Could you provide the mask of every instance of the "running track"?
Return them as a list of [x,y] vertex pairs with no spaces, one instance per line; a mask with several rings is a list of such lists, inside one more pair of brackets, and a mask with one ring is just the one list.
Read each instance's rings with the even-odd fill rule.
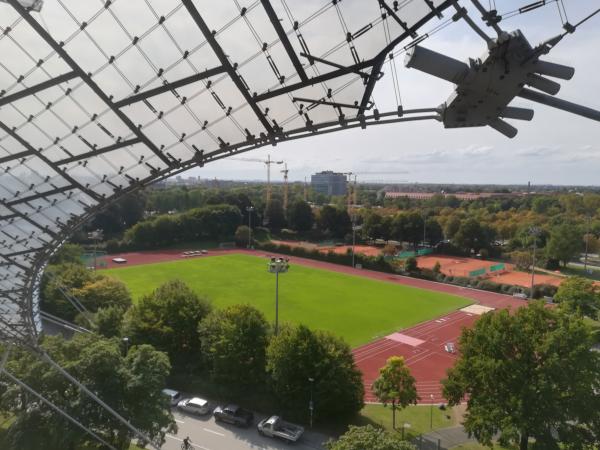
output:
[[[378,375],[378,371],[390,356],[403,356],[417,382],[417,389],[421,404],[440,403],[446,401],[442,398],[440,381],[446,377],[446,372],[455,362],[457,355],[446,352],[444,346],[447,342],[457,343],[463,327],[471,327],[475,322],[478,316],[460,311],[456,311],[444,316],[417,325],[402,331],[402,335],[424,341],[416,346],[396,341],[385,337],[357,348],[353,350],[355,361],[363,376],[367,402],[377,402],[371,391],[371,385]],[[391,274],[349,267],[310,259],[272,253],[259,250],[231,249],[233,250],[210,250],[208,255],[197,256],[201,258],[229,254],[246,254],[265,257],[278,256],[289,258],[291,264],[296,264],[358,276],[461,296],[468,298],[479,304],[497,309],[508,308],[519,308],[527,302],[506,295]],[[136,252],[113,255],[105,259],[108,268],[124,266],[115,264],[109,259],[115,257],[127,258],[127,265],[149,264],[181,259],[182,249],[150,252]]]

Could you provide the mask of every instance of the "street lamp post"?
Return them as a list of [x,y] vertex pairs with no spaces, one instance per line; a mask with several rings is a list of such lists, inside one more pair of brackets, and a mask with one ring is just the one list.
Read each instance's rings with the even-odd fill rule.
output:
[[587,220],[587,228],[585,238],[585,251],[584,268],[584,272],[588,273],[587,272],[588,254],[588,249],[589,249],[588,245],[590,232],[591,219],[591,215],[588,215]]
[[362,225],[354,225],[354,221],[353,220],[352,232],[353,230],[352,250],[352,266],[354,269],[355,265],[355,239],[356,231],[358,231],[362,229]]
[[252,214],[255,208],[252,206],[248,206],[247,205],[246,210],[248,213],[249,226],[248,245],[248,249],[252,248],[252,233],[251,222]]
[[279,326],[278,313],[278,279],[279,273],[286,273],[289,269],[289,261],[288,259],[272,257],[268,265],[268,271],[271,273],[275,273],[276,277],[275,303],[275,335],[277,335]]
[[433,419],[433,402],[434,398],[433,394],[430,394],[431,403],[430,404],[430,429],[432,429]]
[[311,377],[307,379],[310,383],[310,399],[309,403],[310,423],[310,428],[314,427],[313,426],[313,412],[314,408],[313,397],[313,390],[314,378]]
[[529,233],[533,238],[533,244],[532,267],[531,280],[530,295],[530,299],[533,300],[534,292],[535,265],[536,259],[537,239],[541,232],[539,228],[534,226],[529,229]]

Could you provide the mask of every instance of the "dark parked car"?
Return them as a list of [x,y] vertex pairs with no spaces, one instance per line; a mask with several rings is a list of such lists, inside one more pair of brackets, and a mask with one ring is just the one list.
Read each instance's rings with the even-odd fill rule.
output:
[[254,417],[252,412],[244,409],[236,405],[228,405],[224,407],[217,406],[213,413],[215,421],[221,421],[233,424],[239,426],[243,426],[248,427],[253,423]]

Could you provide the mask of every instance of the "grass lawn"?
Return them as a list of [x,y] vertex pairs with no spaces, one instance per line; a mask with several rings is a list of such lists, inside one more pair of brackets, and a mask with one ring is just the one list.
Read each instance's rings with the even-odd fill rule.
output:
[[[280,274],[279,293],[279,322],[302,323],[316,329],[328,330],[346,339],[351,346],[356,346],[392,332],[444,314],[470,304],[470,300],[456,296],[349,275],[301,266],[293,264],[288,273]],[[125,267],[107,270],[103,272],[125,282],[130,290],[135,301],[168,280],[177,278],[185,282],[197,293],[210,299],[217,308],[239,303],[250,303],[265,313],[268,320],[274,321],[275,275],[268,272],[266,259],[247,255],[223,255],[154,264]]]
[[600,268],[595,266],[588,265],[588,272],[586,272],[582,266],[569,264],[566,268],[561,268],[561,273],[571,276],[578,276],[594,280],[600,281]]
[[[451,409],[441,410],[435,405],[431,410],[429,406],[410,406],[402,410],[396,411],[396,431],[402,433],[402,425],[406,423],[411,425],[405,429],[406,439],[418,436],[421,434],[425,434],[435,429],[448,427],[456,425]],[[390,407],[385,407],[382,405],[366,404],[359,416],[353,424],[362,426],[370,424],[381,426],[389,431],[393,431],[392,422],[392,411]],[[433,428],[430,428],[430,423],[432,417],[433,419]]]

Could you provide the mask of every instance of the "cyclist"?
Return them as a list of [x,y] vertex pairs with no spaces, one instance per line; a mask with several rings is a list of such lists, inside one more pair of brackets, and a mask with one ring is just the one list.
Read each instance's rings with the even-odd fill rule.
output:
[[193,448],[191,442],[191,440],[188,435],[186,438],[184,438],[181,448],[183,450],[192,450]]

